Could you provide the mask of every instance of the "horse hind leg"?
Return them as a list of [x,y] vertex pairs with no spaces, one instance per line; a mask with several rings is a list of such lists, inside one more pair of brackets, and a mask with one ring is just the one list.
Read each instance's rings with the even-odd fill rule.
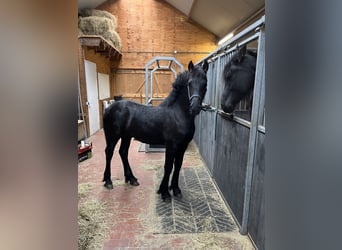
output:
[[119,152],[123,165],[124,169],[125,181],[126,183],[130,182],[129,183],[134,186],[138,186],[139,184],[136,177],[134,176],[128,160],[128,152],[131,141],[131,138],[122,138],[120,147]]
[[113,189],[113,185],[111,179],[111,162],[114,151],[115,146],[119,138],[114,138],[116,139],[106,139],[106,143],[107,143],[105,151],[106,159],[106,164],[104,173],[103,182],[105,182],[104,185],[107,189]]

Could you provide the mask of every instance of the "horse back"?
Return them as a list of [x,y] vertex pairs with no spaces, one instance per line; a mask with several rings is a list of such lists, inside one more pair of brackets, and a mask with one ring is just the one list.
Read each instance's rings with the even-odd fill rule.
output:
[[149,106],[125,100],[114,103],[107,108],[103,117],[105,134],[115,134],[116,137],[133,137],[142,142],[154,144],[163,144],[169,140],[173,140],[176,138],[189,137],[189,134],[193,136],[192,127],[186,120],[179,117],[180,113],[168,107],[158,106]]

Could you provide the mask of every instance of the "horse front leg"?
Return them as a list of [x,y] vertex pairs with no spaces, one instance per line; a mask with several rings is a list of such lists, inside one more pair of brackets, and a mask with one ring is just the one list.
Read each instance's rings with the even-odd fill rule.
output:
[[160,185],[159,189],[157,193],[160,194],[161,194],[161,198],[164,200],[169,199],[171,196],[168,190],[168,188],[169,178],[172,171],[174,158],[174,151],[171,147],[167,146],[166,147],[165,157],[164,170],[164,175]]
[[129,163],[128,159],[128,155],[129,147],[131,142],[131,138],[122,138],[120,147],[119,152],[123,165],[124,169],[125,181],[126,183],[130,182],[129,183],[134,186],[138,186],[139,184],[136,177],[134,176]]
[[170,190],[173,190],[173,195],[176,197],[181,197],[181,189],[180,189],[178,184],[179,182],[179,176],[180,170],[182,166],[184,155],[188,144],[186,144],[179,147],[178,148],[175,156],[175,160],[174,165],[175,167],[173,175],[171,182]]

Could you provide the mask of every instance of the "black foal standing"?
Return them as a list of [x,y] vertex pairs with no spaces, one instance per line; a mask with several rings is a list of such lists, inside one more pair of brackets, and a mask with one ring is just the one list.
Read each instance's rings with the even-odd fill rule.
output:
[[162,199],[170,198],[170,194],[168,190],[169,179],[174,164],[174,171],[171,182],[170,190],[173,190],[173,196],[181,196],[181,191],[178,185],[179,174],[182,164],[185,151],[194,134],[195,129],[194,120],[201,110],[202,106],[202,101],[205,95],[207,88],[207,80],[206,73],[208,69],[208,64],[206,61],[201,65],[194,66],[191,60],[188,66],[188,71],[179,74],[172,86],[172,89],[168,97],[158,106],[148,106],[125,100],[119,101],[114,103],[106,109],[103,118],[103,123],[106,142],[106,164],[103,181],[106,183],[103,185],[109,189],[113,188],[111,177],[111,161],[114,149],[119,139],[121,139],[121,143],[119,151],[122,161],[124,169],[125,181],[135,186],[139,185],[136,177],[134,176],[128,160],[128,151],[132,137],[144,143],[151,144],[164,144],[166,148],[164,170],[164,175],[158,191],[161,195]]

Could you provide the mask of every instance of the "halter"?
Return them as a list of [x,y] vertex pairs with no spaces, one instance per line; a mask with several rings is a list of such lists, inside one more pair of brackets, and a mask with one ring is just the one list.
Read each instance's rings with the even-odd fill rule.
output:
[[188,82],[187,83],[188,96],[190,104],[191,102],[191,100],[196,97],[201,98],[201,96],[197,94],[190,95],[190,88],[189,87],[190,83]]

